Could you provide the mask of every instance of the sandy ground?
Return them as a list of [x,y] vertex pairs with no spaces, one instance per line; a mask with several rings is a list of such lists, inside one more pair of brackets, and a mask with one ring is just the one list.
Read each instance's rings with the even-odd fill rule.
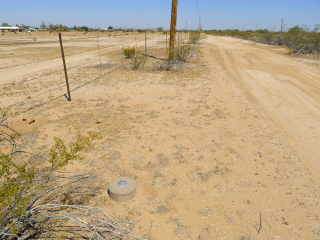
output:
[[[114,46],[104,49],[101,55],[103,66],[101,75],[97,61],[98,53],[92,41],[81,40],[88,53],[71,49],[73,40],[80,46],[80,41],[70,35],[70,56],[67,60],[67,65],[81,65],[70,69],[70,80],[73,90],[71,103],[59,95],[65,94],[63,74],[58,60],[46,56],[40,60],[45,62],[26,68],[22,58],[11,46],[0,45],[2,55],[9,46],[13,54],[5,60],[9,67],[0,69],[1,83],[1,107],[9,106],[14,116],[9,120],[15,128],[22,132],[38,131],[40,145],[50,146],[54,135],[69,141],[73,140],[78,132],[85,133],[92,131],[100,134],[103,138],[93,141],[93,147],[87,151],[85,160],[73,163],[71,168],[80,171],[87,169],[97,172],[103,182],[102,192],[89,203],[115,213],[131,222],[133,232],[148,239],[320,239],[320,173],[320,72],[318,67],[283,54],[283,49],[255,44],[251,42],[227,37],[208,37],[200,42],[199,52],[182,67],[171,72],[158,71],[149,67],[136,71],[128,70],[123,64],[119,48],[119,37],[101,38],[101,46]],[[137,184],[137,195],[132,201],[121,203],[112,201],[107,194],[108,183],[118,176],[124,175],[134,178]],[[143,44],[143,36],[128,35],[128,43]],[[43,39],[41,46],[52,45],[53,36],[38,36],[37,41]],[[164,43],[155,37],[153,44],[162,47]],[[28,57],[25,63],[32,62]]]

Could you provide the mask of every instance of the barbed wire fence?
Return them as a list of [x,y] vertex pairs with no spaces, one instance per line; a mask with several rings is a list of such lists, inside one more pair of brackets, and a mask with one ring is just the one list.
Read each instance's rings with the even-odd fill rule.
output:
[[[45,106],[59,99],[63,100],[67,96],[63,64],[61,60],[61,54],[66,57],[66,67],[70,81],[70,94],[96,83],[108,85],[110,79],[114,78],[116,73],[120,70],[129,70],[129,59],[124,58],[124,48],[128,46],[145,49],[144,55],[158,61],[166,58],[168,43],[168,34],[164,32],[147,32],[143,34],[137,31],[133,33],[117,33],[106,36],[102,33],[90,33],[95,36],[81,37],[75,37],[70,33],[63,33],[64,53],[60,52],[59,38],[55,36],[57,41],[52,41],[53,36],[42,40],[36,44],[34,39],[27,41],[25,40],[21,46],[15,38],[11,45],[7,43],[2,43],[3,39],[0,39],[0,56],[5,56],[8,61],[1,61],[0,74],[1,78],[0,87],[0,108],[3,119],[8,126],[8,119],[15,117],[19,118],[23,114],[35,109],[43,111]],[[26,219],[40,230],[46,236],[54,236],[55,232],[53,225],[58,217],[66,224],[57,226],[68,234],[85,234],[90,237],[95,236],[105,239],[110,235],[115,239],[122,239],[126,237],[133,239],[145,239],[135,235],[127,226],[131,227],[131,223],[124,220],[110,219],[110,215],[105,214],[104,210],[87,206],[50,204],[45,204],[32,208],[34,218]],[[10,233],[8,229],[1,229],[0,237],[19,237]],[[53,226],[43,231],[42,221],[49,223]],[[179,36],[178,45],[183,43],[183,32]],[[60,213],[53,215],[49,214],[53,211]],[[35,215],[38,209],[42,215]],[[88,224],[82,224],[84,220],[88,220]],[[26,122],[31,125],[34,121]],[[70,220],[70,227],[66,222]],[[21,119],[25,122],[25,116]],[[69,178],[73,181],[73,175]],[[87,185],[78,184],[82,187]]]
[[[12,116],[16,116],[36,108],[50,103],[55,100],[66,96],[66,87],[64,79],[63,68],[58,36],[54,35],[36,34],[30,35],[26,34],[18,38],[10,37],[6,40],[0,40],[1,55],[8,60],[0,65],[0,74],[2,77],[0,84],[0,105],[2,109],[13,113]],[[66,60],[67,70],[70,81],[70,91],[71,93],[96,81],[104,79],[107,75],[111,75],[120,69],[127,68],[128,63],[122,51],[128,47],[134,47],[142,49],[145,55],[154,59],[164,60],[167,56],[169,37],[167,32],[147,31],[128,32],[124,31],[110,33],[106,32],[84,33],[83,35],[70,33],[62,33],[64,49],[64,53]],[[177,44],[186,42],[188,33],[181,32],[177,34]],[[39,71],[35,71],[38,67]]]
[[[61,55],[56,57],[47,59],[41,59],[37,61],[24,62],[13,65],[10,60],[5,66],[0,67],[0,71],[10,69],[10,72],[20,71],[21,67],[28,68],[33,68],[40,64],[51,64],[53,60],[57,62],[53,67],[45,67],[45,70],[34,73],[26,77],[21,74],[22,78],[10,81],[9,79],[2,79],[2,82],[7,82],[0,85],[0,90],[2,98],[1,105],[4,110],[19,106],[15,111],[15,116],[25,112],[64,96],[65,92],[65,84],[63,80],[63,73],[61,59]],[[113,72],[123,65],[123,61],[118,61],[110,62],[110,59],[115,60],[120,56],[122,58],[122,48],[118,43],[110,44],[100,47],[99,40],[106,41],[112,38],[109,36],[98,36],[96,37],[81,37],[77,39],[69,39],[62,42],[66,43],[65,52],[67,60],[67,68],[70,75],[71,83],[71,92],[97,80],[102,77]],[[75,53],[70,52],[68,44],[78,43],[80,41],[85,41],[92,45],[95,39],[97,48],[84,51],[79,51]],[[56,45],[55,49],[59,54],[58,39],[55,41],[42,41],[38,42],[37,46],[52,44]],[[19,46],[19,42],[13,42],[0,45],[8,47]],[[68,63],[68,58],[79,57],[80,61],[72,62]],[[21,99],[21,92],[26,89],[27,95]],[[97,62],[99,62],[99,74],[97,74]],[[29,44],[34,47],[33,39]],[[23,42],[23,46],[27,46],[28,42]],[[95,53],[98,53],[98,57],[95,59]],[[130,43],[130,41],[125,40],[125,43]],[[50,95],[55,92],[54,96]],[[121,42],[123,46],[123,39]],[[18,98],[16,95],[20,95]],[[116,38],[117,36],[112,37]]]

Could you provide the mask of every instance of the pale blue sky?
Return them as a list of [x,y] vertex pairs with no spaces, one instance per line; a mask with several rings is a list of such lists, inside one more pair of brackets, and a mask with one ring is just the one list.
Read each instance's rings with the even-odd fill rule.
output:
[[[116,0],[112,1],[106,0],[56,0],[52,1],[42,0],[0,0],[0,24],[7,21],[10,25],[21,24],[35,26],[39,26],[43,20],[48,24],[51,23],[61,23],[68,26],[80,26],[85,25],[91,27],[105,27],[112,26],[117,28],[123,25],[123,28],[147,28],[149,23],[151,28],[156,28],[161,26],[168,30],[170,26],[171,0]],[[313,29],[314,24],[320,24],[320,0],[219,0],[198,0],[200,17],[203,29],[216,29],[237,28],[241,30],[251,29],[255,29],[257,24],[258,29],[267,28],[279,30],[281,25],[281,18],[283,18],[287,28],[297,25],[305,24]],[[178,14],[177,29],[184,29],[186,25],[186,19],[188,29],[193,29],[197,28],[199,21],[196,0],[180,0],[178,7]]]

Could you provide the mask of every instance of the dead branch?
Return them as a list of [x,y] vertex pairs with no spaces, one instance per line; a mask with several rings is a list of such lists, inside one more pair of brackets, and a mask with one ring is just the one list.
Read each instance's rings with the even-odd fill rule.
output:
[[[8,195],[2,208],[0,208],[0,239],[9,239],[13,238],[18,239],[57,237],[74,238],[107,239],[121,239],[125,238],[134,239],[142,239],[132,233],[130,229],[123,225],[129,222],[121,220],[122,224],[111,217],[111,214],[102,209],[84,205],[90,196],[95,196],[99,191],[101,183],[93,173],[84,172],[75,174],[58,168],[39,168],[35,169],[31,166],[30,159],[43,158],[49,158],[44,155],[37,156],[32,150],[33,140],[30,136],[22,136],[9,127],[0,107],[0,146],[7,145],[11,146],[12,150],[7,153],[2,153],[0,148],[0,156],[3,161],[3,165],[0,165],[0,183],[1,197],[5,197],[6,189],[14,193],[13,195]],[[24,150],[29,146],[30,151]],[[10,188],[11,185],[15,185],[15,188]],[[12,167],[12,171],[7,169]],[[20,211],[19,215],[16,211]]]

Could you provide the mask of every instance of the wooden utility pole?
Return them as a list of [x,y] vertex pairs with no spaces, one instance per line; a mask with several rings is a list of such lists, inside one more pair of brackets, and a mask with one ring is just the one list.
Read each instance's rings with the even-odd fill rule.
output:
[[170,35],[170,39],[169,54],[169,58],[170,60],[173,59],[174,55],[175,40],[176,28],[177,14],[178,0],[172,0],[172,7],[171,18]]
[[281,28],[281,33],[283,30],[283,17],[282,19]]
[[186,21],[186,25],[185,30],[187,30],[187,21],[189,20],[184,20]]

